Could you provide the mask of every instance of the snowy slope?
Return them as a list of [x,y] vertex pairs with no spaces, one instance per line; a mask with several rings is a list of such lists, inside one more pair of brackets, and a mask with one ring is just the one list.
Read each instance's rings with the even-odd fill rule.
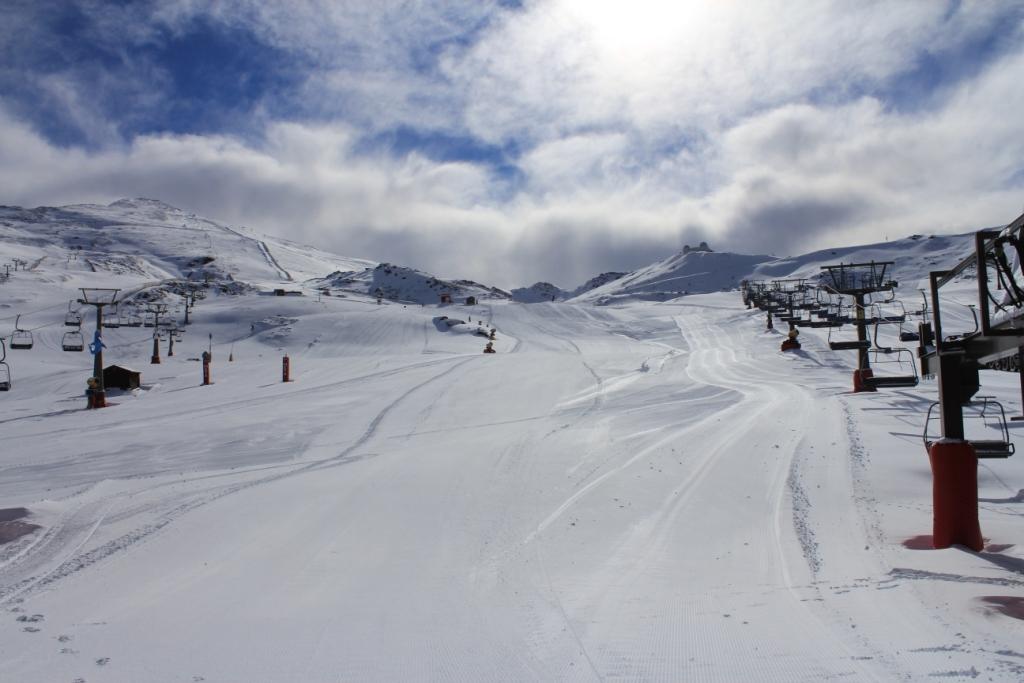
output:
[[436,304],[441,302],[443,295],[447,295],[453,303],[464,303],[469,296],[479,300],[508,299],[510,294],[499,289],[468,280],[444,280],[430,274],[407,267],[384,263],[372,268],[366,268],[358,271],[334,272],[323,278],[310,281],[315,287],[356,293],[372,297],[381,297],[388,300],[420,304]]
[[582,285],[578,287],[569,294],[569,298],[579,296],[596,288],[604,285],[610,282],[622,278],[630,273],[624,272],[608,271],[592,278]]
[[839,263],[860,263],[872,261],[895,261],[896,265],[888,275],[900,283],[904,291],[926,287],[928,271],[951,267],[960,261],[971,249],[973,233],[948,236],[914,236],[890,242],[824,250],[782,259],[764,255],[748,255],[694,250],[682,252],[576,296],[574,301],[605,304],[624,301],[642,300],[663,301],[685,294],[706,293],[736,288],[742,280],[765,280],[791,278],[819,279],[822,266]]
[[662,301],[686,294],[704,293],[732,289],[764,262],[772,260],[771,256],[745,255],[723,252],[701,251],[677,252],[677,254],[585,292],[572,300],[579,302],[607,304],[612,302],[645,300]]
[[[496,296],[472,306],[422,307],[365,296],[376,275],[361,269],[356,293],[321,298],[214,294],[200,302],[174,355],[153,366],[151,329],[122,327],[105,331],[106,361],[142,370],[142,390],[110,393],[111,408],[85,412],[82,394],[92,357],[60,351],[63,312],[74,287],[110,281],[131,286],[151,275],[116,273],[47,255],[77,251],[7,224],[1,253],[48,256],[0,285],[0,335],[9,333],[7,315],[34,306],[35,348],[8,352],[14,388],[0,394],[0,510],[26,508],[23,519],[1,522],[39,527],[0,546],[0,681],[176,682],[215,681],[603,681],[1022,680],[1024,631],[1024,463],[1019,456],[979,467],[979,501],[986,551],[924,550],[931,527],[931,474],[920,436],[935,384],[872,394],[849,393],[853,354],[829,351],[823,330],[805,329],[800,354],[779,353],[780,332],[765,332],[761,313],[745,309],[735,291],[650,302],[657,273],[625,283],[616,307],[562,302],[521,305]],[[141,217],[128,234],[146,266],[180,276],[177,251],[142,234]],[[232,268],[292,288],[255,245],[217,256]],[[1018,375],[983,370],[983,390],[1021,414]],[[739,259],[699,251],[673,272],[692,275]],[[268,242],[282,271],[329,257],[296,245],[293,263]],[[200,353],[213,351],[213,385],[200,386]],[[479,327],[496,328],[496,354],[485,356]],[[377,282],[409,283],[410,272],[390,266]],[[812,272],[821,255],[784,267]],[[293,382],[281,383],[283,354],[289,354]],[[412,293],[437,293],[424,273]],[[49,217],[45,225],[62,240],[73,238]],[[915,270],[936,256],[921,249]]]
[[234,280],[257,286],[268,286],[322,275],[333,270],[359,268],[374,265],[368,261],[339,257],[264,236],[258,236],[243,228],[234,228],[188,213],[159,201],[146,199],[123,199],[106,206],[82,205],[28,209],[0,206],[0,259],[19,257],[62,273],[73,270],[95,272],[113,277],[122,275],[147,279],[183,278],[197,280]]
[[522,303],[531,303],[550,302],[567,298],[567,292],[548,282],[538,282],[528,287],[512,289],[510,293],[512,300]]
[[751,279],[800,278],[817,279],[820,275],[822,266],[840,263],[859,263],[891,261],[895,262],[886,275],[898,282],[901,289],[913,291],[919,288],[926,288],[929,271],[945,269],[957,264],[973,250],[974,232],[960,235],[938,235],[930,236],[916,235],[894,241],[851,247],[821,250],[792,258],[782,259],[760,265],[750,275]]

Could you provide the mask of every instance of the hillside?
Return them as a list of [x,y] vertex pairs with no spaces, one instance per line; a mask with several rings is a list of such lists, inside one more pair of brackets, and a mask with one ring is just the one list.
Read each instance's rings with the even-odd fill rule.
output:
[[269,286],[275,283],[297,282],[335,270],[360,268],[372,265],[369,261],[341,257],[266,236],[258,236],[247,229],[227,226],[151,199],[123,199],[106,206],[86,205],[24,209],[17,207],[0,207],[0,258],[18,257],[29,261],[34,271],[44,265],[57,272],[89,271],[116,279],[121,276],[149,279],[234,280],[257,286]]
[[821,266],[843,262],[894,261],[895,265],[889,276],[899,282],[904,291],[925,286],[929,271],[948,267],[960,261],[972,248],[973,233],[949,236],[930,236],[914,235],[903,239],[873,244],[821,250],[794,257],[780,258],[764,255],[750,255],[700,250],[683,251],[576,296],[572,302],[604,305],[629,301],[665,301],[681,296],[734,289],[742,280],[762,280],[796,278],[815,280],[821,277]]
[[420,304],[459,303],[463,304],[471,297],[478,300],[509,299],[509,294],[499,289],[468,280],[443,280],[432,275],[412,268],[385,263],[357,271],[336,271],[324,277],[311,280],[308,284],[335,293],[352,293],[399,302]]

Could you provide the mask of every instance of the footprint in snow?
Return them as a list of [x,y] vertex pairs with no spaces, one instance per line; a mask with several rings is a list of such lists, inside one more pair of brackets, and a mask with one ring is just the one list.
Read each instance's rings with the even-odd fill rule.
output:
[[100,666],[104,666],[109,663],[110,659],[109,657],[103,657],[96,660],[95,661],[96,665]]

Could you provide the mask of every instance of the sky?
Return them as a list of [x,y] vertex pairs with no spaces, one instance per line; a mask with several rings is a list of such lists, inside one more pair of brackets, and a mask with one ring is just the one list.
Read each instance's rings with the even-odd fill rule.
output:
[[151,197],[216,220],[316,245],[341,254],[413,266],[444,277],[466,277],[509,288],[544,280],[570,289],[602,271],[636,269],[705,239],[716,250],[785,255],[925,233],[958,232],[1009,223],[1024,208],[1024,2],[728,0],[356,0],[268,2],[260,0],[4,0],[0,36],[0,204],[27,206],[105,203],[124,197]]

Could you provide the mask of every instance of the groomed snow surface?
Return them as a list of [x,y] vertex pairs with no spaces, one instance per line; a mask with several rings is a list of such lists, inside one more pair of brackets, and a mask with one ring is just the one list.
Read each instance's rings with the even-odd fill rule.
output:
[[[985,552],[921,550],[931,529],[931,476],[920,434],[936,383],[869,394],[850,394],[853,355],[829,351],[823,335],[807,330],[800,353],[779,353],[780,333],[764,331],[763,313],[743,309],[737,291],[604,307],[558,303],[428,307],[350,298],[212,296],[201,303],[174,357],[150,366],[150,329],[108,330],[106,360],[142,370],[143,390],[109,395],[110,408],[86,412],[82,393],[92,357],[59,351],[60,326],[39,329],[32,351],[8,351],[15,388],[1,395],[0,508],[25,507],[38,530],[0,547],[0,680],[7,682],[635,681],[1024,680],[1024,506],[1022,457],[984,462],[979,470],[982,530],[990,545]],[[982,392],[1002,398],[1010,414],[1021,414],[1017,375],[984,371]],[[482,321],[497,329],[496,354],[483,355],[484,337],[459,332]],[[213,334],[213,386],[201,386],[199,357]],[[293,383],[281,383],[282,353],[290,354]],[[467,322],[451,328],[434,320],[441,314]]]

